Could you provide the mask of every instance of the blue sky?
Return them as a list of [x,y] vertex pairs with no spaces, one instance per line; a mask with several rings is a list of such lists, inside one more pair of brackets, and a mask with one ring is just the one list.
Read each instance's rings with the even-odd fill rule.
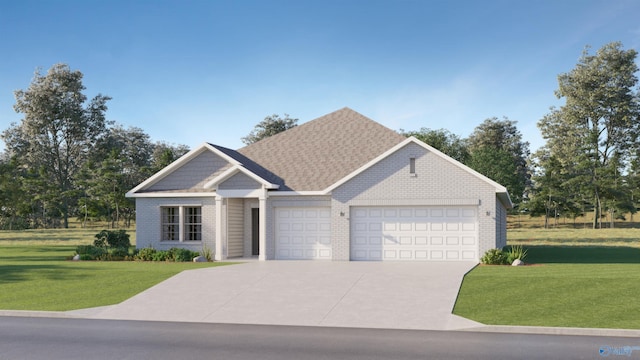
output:
[[153,139],[195,146],[206,141],[233,148],[242,147],[240,139],[267,115],[288,113],[302,123],[347,106],[393,129],[443,128],[465,137],[486,118],[496,116],[518,121],[518,127],[534,151],[544,143],[535,124],[551,107],[562,103],[554,97],[558,74],[572,70],[586,45],[591,45],[594,51],[610,41],[622,41],[625,48],[640,50],[640,0],[432,1],[323,0],[319,1],[215,1],[211,0],[139,1],[0,0],[0,131],[22,118],[13,111],[13,90],[27,88],[37,67],[45,71],[59,61],[83,72],[89,98],[99,93],[111,96],[107,117],[121,124],[143,128]]

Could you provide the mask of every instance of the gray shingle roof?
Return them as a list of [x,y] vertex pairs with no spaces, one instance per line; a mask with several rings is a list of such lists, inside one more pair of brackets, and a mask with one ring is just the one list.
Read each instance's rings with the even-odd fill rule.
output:
[[313,191],[323,190],[401,142],[407,138],[394,131],[348,108],[344,108],[242,148],[237,151],[251,160],[267,171],[284,180],[284,185],[280,190]]
[[212,146],[239,162],[247,169],[260,177],[273,184],[281,185],[281,188],[284,184],[284,180],[276,175],[270,172],[244,155],[235,150],[229,149],[218,145],[210,144]]

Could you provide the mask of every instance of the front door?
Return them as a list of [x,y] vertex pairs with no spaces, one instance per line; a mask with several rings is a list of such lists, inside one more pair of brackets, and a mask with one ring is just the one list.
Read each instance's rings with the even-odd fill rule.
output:
[[251,231],[252,247],[252,255],[259,255],[259,208],[251,208],[252,224]]

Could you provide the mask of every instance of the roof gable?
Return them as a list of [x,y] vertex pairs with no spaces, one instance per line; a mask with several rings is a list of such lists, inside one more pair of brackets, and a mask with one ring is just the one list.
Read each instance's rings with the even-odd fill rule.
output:
[[[192,150],[155,174],[128,192],[125,196],[132,197],[140,196],[145,193],[174,192],[178,193],[207,191],[212,192],[218,184],[238,173],[242,173],[266,188],[277,189],[279,185],[273,183],[254,173],[251,169],[257,170],[263,174],[268,174],[264,171],[260,171],[260,167],[249,159],[231,150],[205,143],[197,148]],[[247,165],[243,164],[240,160],[244,160]]]
[[316,191],[325,189],[404,140],[404,136],[348,108],[344,108],[242,148],[237,151],[285,181],[282,190],[307,191]]
[[410,143],[414,143],[418,145],[451,164],[465,171],[475,177],[495,188],[496,194],[507,208],[513,207],[508,191],[505,187],[465,165],[443,153],[427,144],[412,136],[411,136],[395,146],[389,149],[385,152],[341,179],[325,189],[323,193],[330,193],[330,192],[381,161],[404,147]]

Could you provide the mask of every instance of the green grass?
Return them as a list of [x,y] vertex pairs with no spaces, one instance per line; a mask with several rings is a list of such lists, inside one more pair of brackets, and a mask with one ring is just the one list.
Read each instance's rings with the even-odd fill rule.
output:
[[[102,230],[108,227],[96,228],[87,228],[75,227],[67,229],[33,229],[16,231],[4,230],[0,230],[0,246],[7,245],[75,245],[90,244],[95,240],[94,236]],[[130,236],[131,244],[135,244],[136,238],[135,228],[130,229],[125,229]]]
[[507,236],[509,245],[530,245],[577,246],[611,246],[636,247],[640,248],[640,229],[630,228],[600,229],[574,229],[570,228],[548,229],[539,228],[535,229],[527,228],[508,229]]
[[0,310],[29,310],[62,311],[110,305],[121,302],[184,270],[223,265],[229,263],[163,263],[141,262],[118,262],[66,261],[65,257],[73,254],[76,246],[22,245],[0,245]]
[[526,246],[529,252],[526,262],[535,265],[522,267],[500,266],[478,266],[465,277],[453,313],[485,324],[506,325],[640,329],[640,317],[636,316],[638,311],[638,297],[640,293],[640,248],[632,247],[588,246]]

